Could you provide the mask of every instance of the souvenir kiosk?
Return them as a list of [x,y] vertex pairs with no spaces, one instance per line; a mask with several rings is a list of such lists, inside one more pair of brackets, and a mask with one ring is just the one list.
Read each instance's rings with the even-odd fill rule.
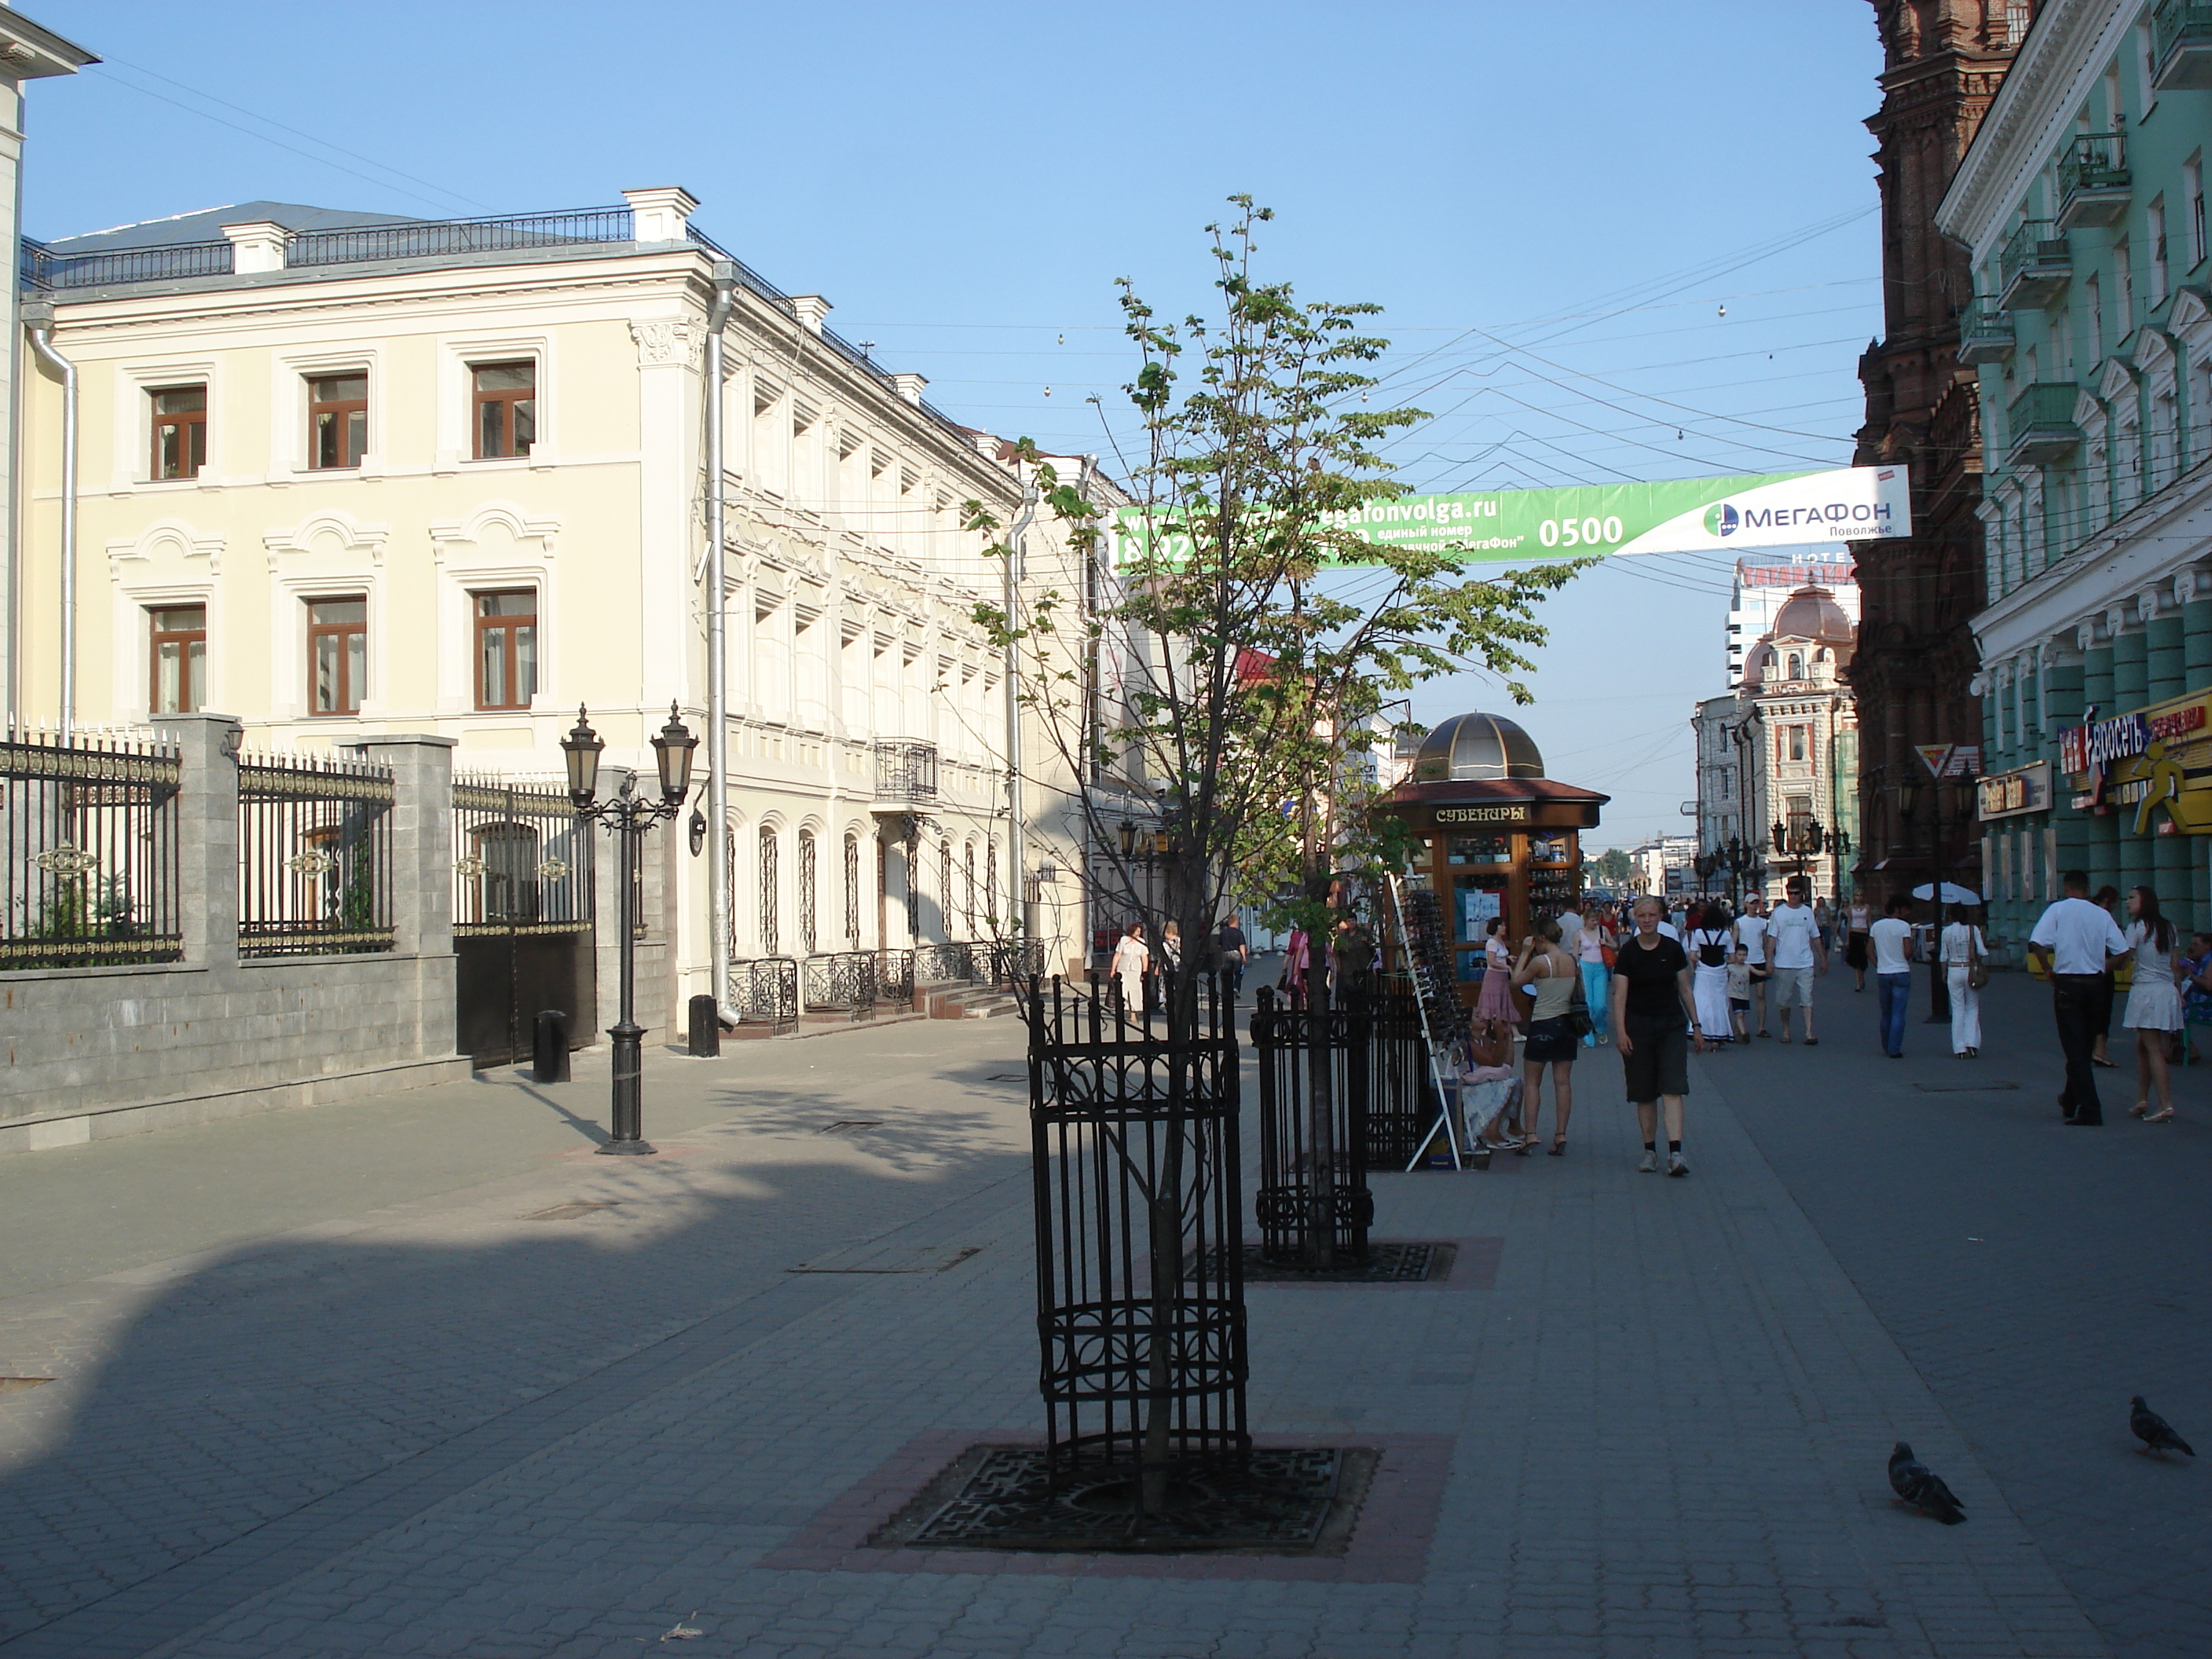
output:
[[1555,915],[1577,904],[1582,884],[1580,831],[1597,825],[1607,795],[1547,779],[1537,745],[1516,723],[1498,716],[1474,712],[1441,721],[1423,740],[1407,781],[1383,798],[1380,809],[1403,820],[1415,839],[1410,876],[1437,895],[1449,935],[1448,945],[1463,1003],[1471,1006],[1478,994],[1487,922],[1495,915],[1506,917],[1509,942],[1516,947],[1539,919]]

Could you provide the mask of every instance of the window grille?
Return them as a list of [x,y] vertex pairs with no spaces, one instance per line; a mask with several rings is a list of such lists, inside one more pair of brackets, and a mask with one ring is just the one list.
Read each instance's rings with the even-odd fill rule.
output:
[[765,827],[759,833],[760,935],[763,955],[776,956],[781,949],[778,905],[778,845],[775,830]]
[[975,851],[974,844],[971,841],[964,848],[965,908],[967,933],[971,939],[976,936],[977,914],[977,897]]
[[943,842],[940,848],[940,879],[939,892],[941,931],[946,939],[950,941],[953,918],[955,899],[953,851],[949,839]]
[[860,859],[859,837],[849,833],[845,838],[843,870],[845,935],[848,944],[857,945],[860,934]]
[[817,953],[817,842],[811,831],[800,830],[798,843],[798,900],[800,954],[810,957]]

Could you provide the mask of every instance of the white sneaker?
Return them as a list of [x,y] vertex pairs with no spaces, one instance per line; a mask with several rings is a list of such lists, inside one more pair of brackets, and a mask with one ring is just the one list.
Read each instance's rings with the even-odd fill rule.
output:
[[1668,1173],[1672,1177],[1686,1176],[1688,1172],[1688,1166],[1680,1153],[1669,1153]]
[[1638,1172],[1648,1173],[1657,1172],[1657,1156],[1655,1150],[1646,1150],[1638,1165]]

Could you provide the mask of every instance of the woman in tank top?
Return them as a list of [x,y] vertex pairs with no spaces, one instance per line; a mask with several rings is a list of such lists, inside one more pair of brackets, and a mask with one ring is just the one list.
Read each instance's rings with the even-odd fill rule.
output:
[[1847,914],[1847,933],[1845,960],[1855,974],[1854,990],[1863,992],[1869,963],[1869,932],[1874,918],[1872,908],[1861,896],[1850,906]]
[[1571,1069],[1578,1052],[1578,1040],[1571,1026],[1571,1010],[1581,978],[1580,965],[1560,946],[1561,929],[1556,921],[1546,920],[1534,935],[1524,939],[1510,975],[1514,985],[1534,985],[1534,1004],[1523,1053],[1522,1127],[1526,1136],[1519,1149],[1524,1153],[1534,1146],[1540,1128],[1541,1080],[1547,1066],[1551,1068],[1556,1121],[1549,1155],[1563,1156],[1572,1103]]

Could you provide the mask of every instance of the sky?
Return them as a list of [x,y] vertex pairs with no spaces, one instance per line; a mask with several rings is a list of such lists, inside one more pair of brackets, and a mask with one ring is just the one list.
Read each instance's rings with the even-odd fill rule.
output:
[[[1583,0],[1583,3],[988,5],[487,3],[313,8],[236,0],[210,7],[118,0],[24,0],[19,9],[106,60],[78,77],[32,88],[24,228],[42,239],[258,198],[439,217],[608,204],[626,187],[680,183],[702,201],[696,223],[781,288],[832,300],[831,325],[889,367],[927,375],[930,401],[961,420],[1066,452],[1110,453],[1133,360],[1121,331],[1115,280],[1127,276],[1164,315],[1206,302],[1206,226],[1241,191],[1274,210],[1260,242],[1262,274],[1311,297],[1381,304],[1386,395],[1431,413],[1391,455],[1413,489],[1496,488],[1770,471],[1846,464],[1863,412],[1855,361],[1881,329],[1876,196],[1867,131],[1881,61],[1871,7],[1854,0]],[[1536,738],[1552,775],[1613,794],[1593,848],[1686,830],[1692,704],[1724,690],[1727,562],[1684,555],[1607,561],[1547,602],[1532,707],[1514,710],[1498,684],[1471,672],[1424,686],[1413,710],[1425,722],[1480,707],[1510,714]]]

